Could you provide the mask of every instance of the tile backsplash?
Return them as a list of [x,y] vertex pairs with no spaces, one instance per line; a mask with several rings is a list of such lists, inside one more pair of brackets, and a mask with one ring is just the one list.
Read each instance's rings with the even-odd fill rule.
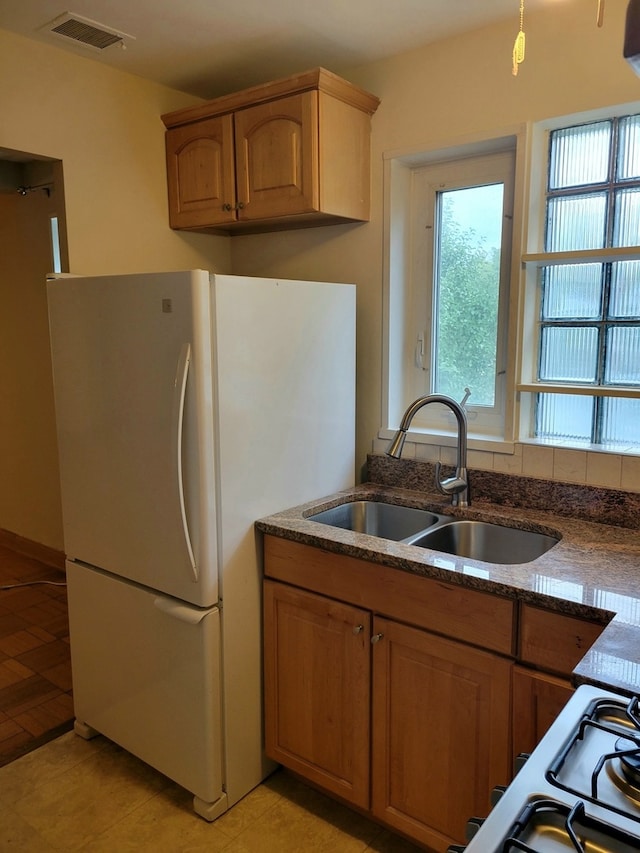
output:
[[[477,470],[469,458],[469,478],[472,503],[480,504],[484,503],[549,511],[568,517],[631,528],[640,528],[640,496],[639,492],[575,483],[568,483],[546,478],[525,476],[521,472]],[[392,459],[381,453],[372,453],[367,458],[367,482],[429,493],[434,493],[435,467],[433,462],[415,458]],[[452,472],[443,470],[443,474],[448,475]]]
[[[489,450],[468,450],[468,467],[474,470],[491,471],[565,483],[589,485],[640,493],[640,456],[534,444],[516,443],[514,453],[502,453]],[[440,461],[451,466],[455,463],[455,447],[433,444],[418,443],[406,440],[403,457],[430,462]],[[388,444],[388,439],[374,439],[373,453],[383,454]]]

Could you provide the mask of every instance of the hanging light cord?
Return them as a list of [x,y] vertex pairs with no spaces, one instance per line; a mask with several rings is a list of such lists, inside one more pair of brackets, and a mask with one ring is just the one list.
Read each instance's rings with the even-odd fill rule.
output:
[[524,61],[525,55],[525,34],[523,29],[524,15],[524,0],[520,0],[520,24],[519,31],[514,44],[513,53],[513,57],[512,72],[513,76],[517,76],[518,72],[518,66]]
[[[519,31],[514,44],[512,58],[512,72],[513,76],[517,76],[518,72],[518,66],[524,61],[525,55],[525,35],[523,27],[524,19],[524,0],[520,0],[520,22]],[[597,0],[597,9],[596,22],[598,27],[602,27],[604,22],[605,0]]]

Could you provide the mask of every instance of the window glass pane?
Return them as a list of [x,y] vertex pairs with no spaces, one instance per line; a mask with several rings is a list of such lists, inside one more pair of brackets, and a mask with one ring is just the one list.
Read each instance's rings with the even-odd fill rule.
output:
[[618,161],[617,178],[621,180],[640,177],[640,115],[626,117],[620,120],[619,127],[619,138]]
[[588,319],[598,319],[601,315],[602,289],[602,264],[572,264],[548,267],[543,269],[543,292],[542,319],[561,319],[565,318]]
[[[578,263],[545,267],[541,271],[538,379],[549,382],[570,384],[619,385],[640,390],[640,259],[589,263],[580,255],[584,251],[618,247],[632,250],[640,245],[640,115],[631,115],[555,131],[550,137],[546,214],[545,251],[574,253]],[[561,440],[637,448],[640,444],[640,399],[543,393],[536,397],[536,435]]]
[[613,246],[635,246],[640,245],[640,188],[617,190],[615,197],[615,214],[614,223]]
[[536,409],[536,436],[540,438],[586,441],[591,441],[591,429],[594,407],[594,398],[586,396],[579,396],[559,394],[539,394]]
[[640,445],[640,400],[624,398],[605,398],[602,402],[603,406],[602,419],[602,442],[611,444],[624,445]]
[[605,373],[605,383],[610,384],[636,385],[640,384],[640,326],[620,326],[607,329],[607,355]]
[[554,131],[551,135],[549,186],[550,190],[573,186],[604,182],[608,177],[610,138],[611,140],[611,122],[606,121]]
[[547,215],[546,251],[553,252],[575,250],[604,248],[605,242],[607,198],[606,193],[587,193],[577,196],[557,197],[548,200]]
[[471,389],[470,404],[493,406],[495,398],[497,343],[497,329],[503,201],[503,184],[495,184],[443,192],[438,194],[440,218],[434,311],[437,315],[434,354],[433,390],[461,400],[466,386]]
[[553,327],[543,327],[541,343],[540,378],[545,381],[584,382],[594,382],[597,376],[598,330],[593,327]]
[[640,317],[640,261],[613,262],[611,272],[611,291],[609,309],[609,316],[623,318]]

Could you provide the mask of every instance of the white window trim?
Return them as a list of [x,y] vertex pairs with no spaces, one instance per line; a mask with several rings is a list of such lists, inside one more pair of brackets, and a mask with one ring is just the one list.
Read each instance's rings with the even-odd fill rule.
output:
[[[516,408],[515,382],[521,371],[517,349],[519,321],[522,316],[520,288],[522,241],[525,225],[525,177],[527,172],[529,135],[525,124],[503,129],[491,135],[475,135],[444,142],[440,144],[384,153],[383,337],[382,402],[381,427],[377,437],[384,439],[392,437],[408,404],[413,400],[403,366],[412,362],[415,343],[412,335],[408,335],[410,303],[405,297],[411,262],[411,171],[429,164],[515,149],[514,210],[509,305],[504,435],[500,437],[475,436],[470,422],[469,448],[514,452]],[[408,439],[417,443],[449,445],[454,441],[453,422],[451,431],[411,428]]]
[[[443,191],[499,183],[504,185],[505,210],[502,233],[508,235],[509,245],[503,245],[500,273],[500,291],[496,359],[495,403],[491,407],[468,405],[467,412],[471,429],[477,424],[483,425],[478,431],[484,436],[502,436],[505,416],[505,396],[507,353],[508,305],[512,238],[512,219],[514,150],[475,155],[451,162],[431,164],[414,169],[412,185],[413,269],[410,288],[411,311],[414,327],[414,346],[420,334],[423,344],[422,369],[416,369],[416,357],[412,374],[408,383],[412,399],[428,392],[432,383],[435,299],[433,283],[428,281],[434,274],[434,242],[423,238],[425,229],[430,229],[436,238],[435,214],[438,194]],[[445,431],[452,422],[450,411],[429,407],[420,411],[414,420],[415,426],[430,430],[442,427]]]

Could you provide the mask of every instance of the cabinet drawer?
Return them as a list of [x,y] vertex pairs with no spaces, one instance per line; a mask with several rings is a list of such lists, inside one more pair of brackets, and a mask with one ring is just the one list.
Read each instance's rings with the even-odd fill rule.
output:
[[265,575],[355,605],[409,624],[507,655],[514,654],[514,603],[508,599],[352,557],[328,552],[302,543],[265,535]]
[[523,605],[521,610],[520,629],[520,660],[554,672],[570,675],[577,664],[604,629],[604,625],[579,618],[567,616],[528,605]]

